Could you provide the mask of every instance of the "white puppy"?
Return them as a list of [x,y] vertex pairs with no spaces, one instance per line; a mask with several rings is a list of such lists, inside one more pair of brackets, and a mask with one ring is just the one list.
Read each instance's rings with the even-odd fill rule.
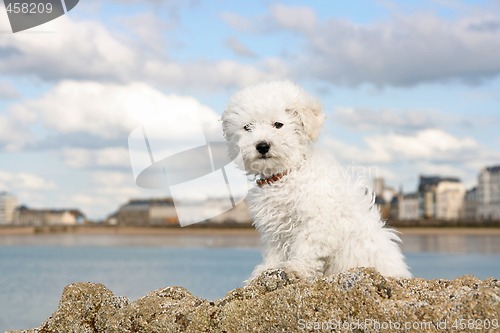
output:
[[357,267],[374,267],[384,276],[411,277],[398,246],[399,239],[394,230],[385,228],[371,192],[363,182],[349,175],[327,154],[312,148],[311,143],[317,139],[324,117],[319,103],[302,89],[286,80],[265,83],[247,88],[235,94],[231,99],[222,117],[224,134],[227,140],[238,148],[231,154],[241,154],[245,170],[257,177],[257,186],[251,190],[247,198],[250,212],[256,227],[261,234],[264,262],[253,269],[252,278],[269,269],[282,268],[303,278],[319,277]]

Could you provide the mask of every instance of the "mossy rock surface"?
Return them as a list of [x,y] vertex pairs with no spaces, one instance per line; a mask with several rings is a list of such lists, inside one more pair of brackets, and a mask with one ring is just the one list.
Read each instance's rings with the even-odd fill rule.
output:
[[211,301],[196,297],[183,287],[169,287],[157,290],[133,302],[124,297],[117,297],[103,285],[90,283],[74,283],[65,288],[57,311],[37,328],[20,332],[152,332],[314,332],[470,332],[500,332],[500,282],[496,279],[480,280],[471,276],[465,276],[452,280],[399,279],[383,277],[373,269],[360,268],[312,281],[300,280],[281,270],[267,271],[251,282],[248,286],[230,291],[221,300]]

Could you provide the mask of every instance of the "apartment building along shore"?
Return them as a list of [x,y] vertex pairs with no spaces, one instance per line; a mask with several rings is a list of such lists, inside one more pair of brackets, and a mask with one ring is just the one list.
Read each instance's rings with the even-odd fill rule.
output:
[[[482,168],[479,173],[477,185],[467,191],[461,180],[455,177],[427,176],[421,175],[416,192],[408,193],[398,192],[379,184],[384,181],[379,179],[375,181],[375,189],[380,189],[378,194],[376,190],[377,199],[384,217],[391,221],[398,221],[397,225],[404,225],[410,223],[409,221],[417,221],[424,225],[440,224],[445,225],[475,225],[484,225],[497,224],[500,220],[500,165]],[[391,191],[392,195],[389,200],[384,200],[387,196],[387,190]]]

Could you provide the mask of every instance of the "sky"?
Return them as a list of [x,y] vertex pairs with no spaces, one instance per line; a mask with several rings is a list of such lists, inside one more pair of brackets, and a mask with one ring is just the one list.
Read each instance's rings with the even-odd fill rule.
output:
[[[220,117],[231,95],[244,87],[264,81],[286,79],[297,83],[321,101],[327,119],[317,145],[325,147],[347,167],[362,166],[374,177],[384,177],[387,185],[409,192],[415,191],[420,174],[459,177],[468,189],[475,186],[480,168],[500,163],[500,0],[472,1],[435,0],[403,1],[319,1],[123,0],[106,1],[84,0],[65,15],[43,25],[13,34],[4,7],[0,4],[0,190],[14,194],[20,203],[35,208],[79,208],[91,219],[103,219],[131,198],[160,197],[170,192],[164,189],[144,189],[135,183],[128,146],[129,135],[140,125],[146,116],[164,126],[168,141],[163,149],[174,153],[197,145],[192,122],[201,121],[204,130],[215,133],[220,130]],[[185,118],[186,110],[196,110],[201,116],[196,120]]]

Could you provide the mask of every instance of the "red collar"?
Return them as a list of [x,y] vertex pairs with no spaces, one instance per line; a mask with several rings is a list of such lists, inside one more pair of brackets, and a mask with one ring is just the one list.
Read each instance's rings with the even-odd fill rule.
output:
[[266,178],[263,178],[256,180],[257,185],[260,187],[264,186],[266,184],[270,185],[275,182],[279,180],[288,174],[288,171],[283,171],[285,172],[275,174],[270,177]]

